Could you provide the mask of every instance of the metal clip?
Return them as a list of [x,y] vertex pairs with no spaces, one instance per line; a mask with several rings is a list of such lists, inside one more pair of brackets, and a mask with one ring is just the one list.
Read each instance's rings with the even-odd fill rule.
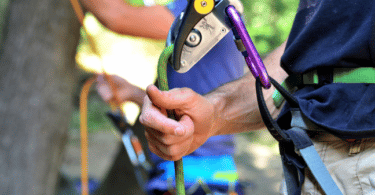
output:
[[239,13],[237,11],[234,6],[228,6],[225,10],[230,20],[234,27],[233,31],[235,35],[235,37],[239,37],[241,39],[244,46],[246,50],[246,52],[242,52],[245,58],[245,60],[250,70],[255,78],[259,77],[262,84],[264,88],[269,89],[271,85],[266,69],[251,39],[241,18]]
[[143,150],[140,142],[136,135],[135,136],[133,132],[130,125],[126,122],[125,118],[119,114],[108,112],[107,115],[112,121],[119,131],[121,132],[122,136],[122,141],[131,162],[134,167],[141,165],[146,171],[150,171],[152,167],[151,167],[150,163],[146,160],[145,154]]

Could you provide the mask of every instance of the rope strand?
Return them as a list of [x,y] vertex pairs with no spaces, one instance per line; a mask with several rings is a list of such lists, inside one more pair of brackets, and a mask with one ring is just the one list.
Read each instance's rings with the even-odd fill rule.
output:
[[[88,142],[87,119],[87,103],[89,90],[91,86],[96,80],[96,76],[91,77],[84,85],[81,92],[80,103],[80,114],[81,120],[80,118],[81,144],[81,189],[82,195],[89,195],[88,178]],[[78,0],[70,0],[71,3],[76,16],[78,19],[84,31],[87,36],[88,43],[92,49],[93,53],[100,57],[100,55],[95,43],[92,37],[88,32],[84,24],[84,19],[85,15],[81,6]],[[112,110],[120,109],[120,102],[116,99],[117,93],[117,89],[114,85],[113,80],[106,73],[102,61],[101,62],[102,72],[104,75],[104,79],[107,80],[114,97],[109,103]],[[113,132],[115,136],[121,140],[118,135]],[[123,115],[123,112],[120,113]]]
[[[173,44],[170,46],[165,48],[162,53],[159,59],[158,64],[158,82],[160,90],[164,91],[168,91],[169,89],[167,75],[167,63],[169,58],[172,54],[173,52],[174,46]],[[176,187],[176,194],[179,195],[185,195],[184,175],[183,168],[183,163],[182,159],[179,160],[174,162],[175,169]],[[167,110],[168,116],[169,118],[176,119],[176,117],[173,111],[171,110]]]
[[81,150],[81,189],[82,195],[87,195],[89,194],[88,183],[88,142],[87,113],[88,111],[87,106],[87,102],[89,91],[91,86],[96,80],[96,76],[94,76],[85,82],[85,83],[81,91],[80,98],[80,122]]

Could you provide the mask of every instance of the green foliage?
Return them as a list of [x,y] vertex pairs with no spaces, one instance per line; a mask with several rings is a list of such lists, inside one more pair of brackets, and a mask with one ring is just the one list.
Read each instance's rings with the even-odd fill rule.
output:
[[0,0],[0,46],[2,43],[3,39],[2,35],[3,37],[3,29],[5,22],[5,17],[6,19],[5,15],[7,14],[5,14],[8,7],[9,1],[10,0]]
[[270,52],[277,47],[286,40],[291,29],[294,17],[296,13],[298,6],[298,0],[251,0],[253,1],[242,0],[244,7],[244,12],[246,27],[260,55],[263,56]]
[[[90,95],[87,103],[88,105],[88,132],[90,133],[94,133],[98,131],[106,131],[110,130],[114,128],[110,120],[106,115],[106,111],[110,111],[111,110],[107,104],[100,99],[96,94],[90,93]],[[79,109],[74,109],[70,124],[70,129],[75,130],[79,130],[80,128],[80,113]]]

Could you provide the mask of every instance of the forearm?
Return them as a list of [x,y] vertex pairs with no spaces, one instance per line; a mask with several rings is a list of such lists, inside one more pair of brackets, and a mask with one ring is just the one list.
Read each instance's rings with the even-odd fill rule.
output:
[[148,7],[133,7],[125,3],[121,0],[112,0],[108,1],[104,0],[82,0],[82,3],[86,9],[94,14],[101,23],[109,29],[117,33],[135,36],[139,36],[148,38],[159,39],[166,39],[168,32],[170,27],[173,22],[174,18],[173,14],[165,7],[159,5]]
[[[249,71],[248,73],[238,80],[231,82],[220,87],[205,96],[215,107],[215,120],[212,130],[212,135],[217,135],[237,133],[261,129],[265,127],[260,114],[257,101],[255,87],[255,79]],[[285,48],[285,43],[284,43],[268,56],[264,61],[268,71],[268,74],[273,77],[276,81],[280,82],[285,79],[287,75],[280,66],[280,59]],[[265,99],[268,107],[273,117],[278,115],[280,110],[275,107],[273,103],[272,95],[274,91],[274,87],[267,90],[263,90]]]
[[155,39],[166,39],[168,34],[169,29],[173,22],[174,17],[167,8],[162,6],[157,5],[150,7],[133,7],[128,10],[128,12],[120,12],[110,21],[105,22],[107,28],[111,29],[111,30],[120,34],[150,38]]

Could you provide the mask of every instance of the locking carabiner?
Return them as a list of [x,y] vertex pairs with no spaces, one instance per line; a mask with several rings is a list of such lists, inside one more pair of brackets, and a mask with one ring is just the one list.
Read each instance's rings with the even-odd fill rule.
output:
[[268,89],[272,86],[271,85],[267,72],[262,60],[259,55],[254,45],[240,16],[240,15],[234,7],[230,5],[225,10],[229,18],[233,25],[234,26],[233,31],[235,35],[235,41],[240,39],[245,49],[242,53],[249,68],[255,78],[259,77],[262,84],[264,88]]

